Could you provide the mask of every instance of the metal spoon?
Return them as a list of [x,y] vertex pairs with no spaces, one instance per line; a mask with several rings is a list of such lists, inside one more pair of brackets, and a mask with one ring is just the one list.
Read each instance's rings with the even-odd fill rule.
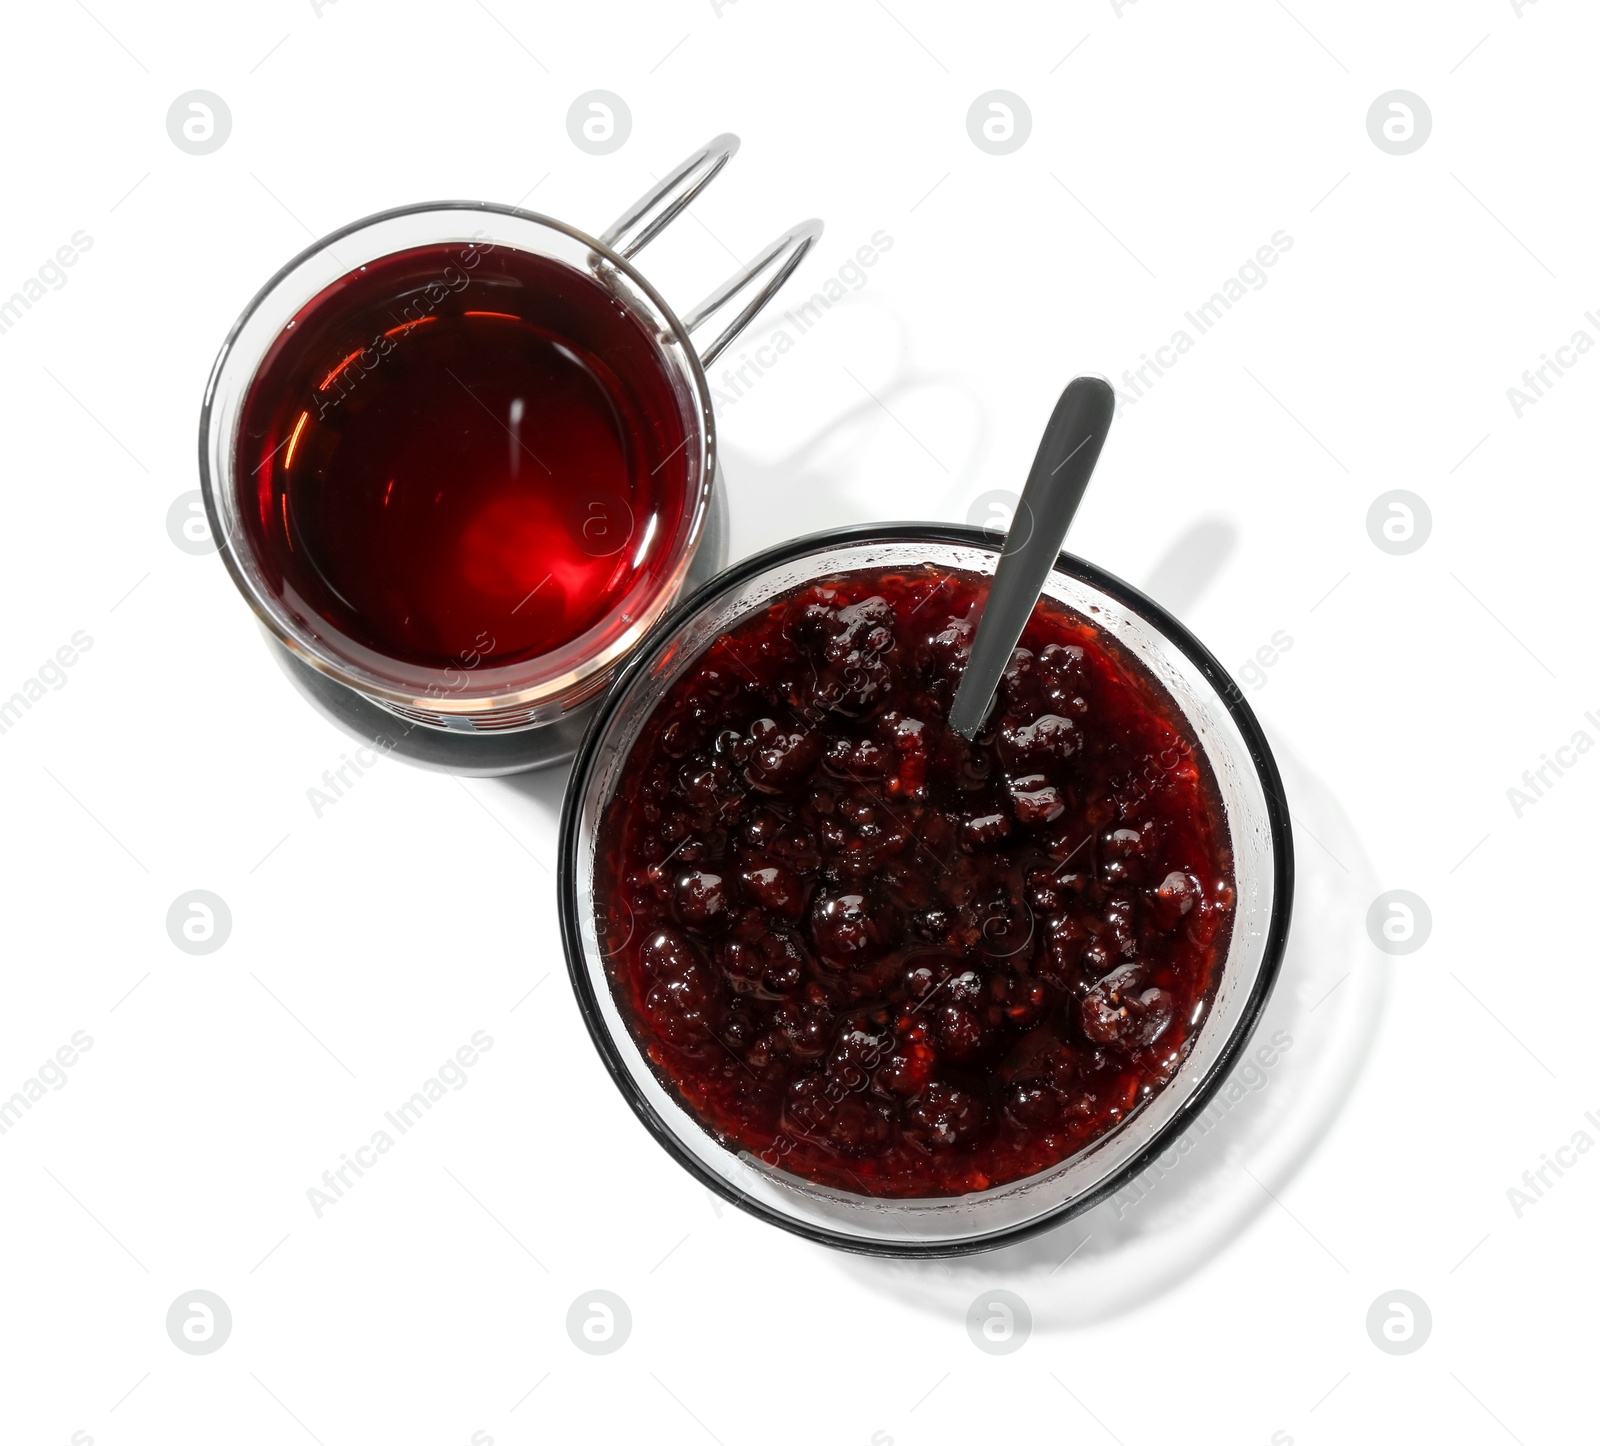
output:
[[1050,573],[1097,462],[1113,416],[1115,399],[1112,387],[1102,378],[1082,375],[1068,384],[1050,417],[1010,527],[993,582],[981,612],[976,635],[949,714],[949,726],[971,742],[988,714],[999,682]]

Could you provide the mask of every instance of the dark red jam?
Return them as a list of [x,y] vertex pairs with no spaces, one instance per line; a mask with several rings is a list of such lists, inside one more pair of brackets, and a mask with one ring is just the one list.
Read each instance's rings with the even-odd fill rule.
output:
[[1173,701],[1101,628],[1047,599],[1035,609],[986,725],[971,745],[944,724],[988,580],[929,569],[841,574],[777,600],[716,640],[663,697],[635,743],[604,825],[597,901],[615,990],[629,1024],[661,1079],[719,1142],[822,1185],[884,1198],[959,1196],[1026,1177],[1063,1160],[1129,1118],[1177,1071],[1214,993],[1232,922],[1232,855],[1215,783]]

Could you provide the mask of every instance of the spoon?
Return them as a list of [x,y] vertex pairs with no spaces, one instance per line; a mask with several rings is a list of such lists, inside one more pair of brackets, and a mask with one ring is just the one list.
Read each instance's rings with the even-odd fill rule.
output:
[[1080,376],[1068,384],[1049,419],[1012,522],[949,715],[949,727],[971,742],[990,711],[998,684],[1045,584],[1098,461],[1114,412],[1115,396],[1111,385],[1100,377]]

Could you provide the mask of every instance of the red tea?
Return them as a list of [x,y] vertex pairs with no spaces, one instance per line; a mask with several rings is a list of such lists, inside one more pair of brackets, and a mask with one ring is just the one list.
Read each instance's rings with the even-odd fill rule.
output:
[[686,409],[645,325],[596,279],[557,261],[505,246],[452,242],[393,253],[345,275],[303,307],[267,354],[245,398],[236,445],[240,514],[269,584],[307,617],[320,617],[354,642],[396,660],[425,667],[504,666],[584,642],[594,652],[621,631],[669,569],[690,496]]

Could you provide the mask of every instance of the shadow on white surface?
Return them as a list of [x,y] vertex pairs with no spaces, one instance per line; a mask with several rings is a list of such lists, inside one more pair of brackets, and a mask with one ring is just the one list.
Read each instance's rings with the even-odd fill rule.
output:
[[[859,487],[849,486],[851,468],[840,461],[841,453],[866,448],[872,430],[887,412],[900,411],[908,397],[929,391],[945,398],[949,405],[973,404],[965,391],[952,393],[946,379],[906,373],[853,403],[780,458],[765,461],[739,449],[723,448],[722,459],[729,480],[731,560],[735,561],[800,536],[842,526],[929,517],[939,511],[945,489],[908,501],[903,490],[865,498]],[[959,496],[978,487],[969,475],[987,442],[984,414],[973,407],[974,435],[945,488]]]
[[546,817],[552,830],[559,819],[566,787],[571,771],[571,762],[563,762],[558,765],[519,774],[509,775],[483,781],[487,793],[503,789],[532,805],[538,813]]
[[1222,518],[1213,517],[1199,519],[1183,532],[1157,561],[1143,587],[1144,591],[1178,617],[1185,618],[1223,568],[1238,544],[1238,532],[1231,522]]

